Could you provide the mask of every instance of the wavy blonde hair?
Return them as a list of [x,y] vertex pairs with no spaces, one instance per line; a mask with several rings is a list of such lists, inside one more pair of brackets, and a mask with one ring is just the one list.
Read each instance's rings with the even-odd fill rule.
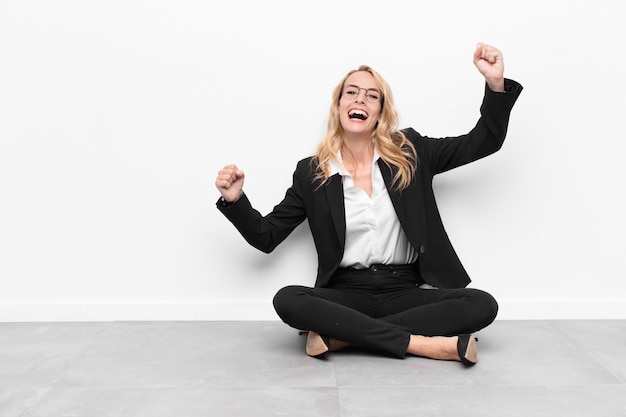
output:
[[333,91],[329,117],[327,123],[327,132],[325,137],[318,146],[316,153],[311,162],[315,167],[315,180],[320,181],[320,186],[326,183],[330,177],[330,160],[337,160],[337,154],[343,143],[343,129],[341,125],[338,108],[344,85],[348,77],[356,72],[365,71],[373,76],[382,92],[380,118],[372,135],[372,139],[381,158],[388,165],[397,169],[393,179],[393,184],[396,189],[402,190],[409,186],[418,162],[418,156],[415,147],[398,128],[398,114],[394,106],[391,89],[385,80],[369,66],[363,65],[358,68],[349,72],[336,87]]

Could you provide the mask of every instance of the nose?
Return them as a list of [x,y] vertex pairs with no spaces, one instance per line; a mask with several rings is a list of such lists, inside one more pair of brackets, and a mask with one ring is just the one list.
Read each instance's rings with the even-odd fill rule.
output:
[[364,103],[366,98],[367,90],[363,88],[359,88],[357,96],[355,97],[355,101],[360,103]]

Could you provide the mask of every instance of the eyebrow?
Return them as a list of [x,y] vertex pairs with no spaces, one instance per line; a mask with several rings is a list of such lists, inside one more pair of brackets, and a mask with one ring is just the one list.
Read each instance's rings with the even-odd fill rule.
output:
[[382,91],[379,89],[375,87],[368,88],[364,87],[361,87],[357,85],[353,84],[347,84],[346,86],[345,84],[343,88],[350,87],[354,87],[360,89],[370,90],[374,90],[382,94]]

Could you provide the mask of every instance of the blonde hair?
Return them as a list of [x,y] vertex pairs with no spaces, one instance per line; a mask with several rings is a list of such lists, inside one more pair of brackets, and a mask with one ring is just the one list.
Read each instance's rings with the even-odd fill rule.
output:
[[397,169],[393,179],[393,184],[396,189],[402,190],[408,187],[414,174],[418,160],[417,152],[414,146],[398,128],[398,114],[394,106],[392,93],[390,87],[382,77],[369,66],[363,65],[357,69],[350,71],[335,88],[333,91],[329,117],[327,123],[327,132],[325,137],[318,146],[316,153],[311,162],[315,167],[315,180],[319,182],[320,186],[326,183],[330,177],[330,160],[337,160],[337,154],[343,143],[343,129],[341,125],[338,108],[344,85],[348,77],[357,71],[365,71],[372,75],[382,91],[381,106],[381,116],[372,135],[372,139],[381,158],[386,164]]

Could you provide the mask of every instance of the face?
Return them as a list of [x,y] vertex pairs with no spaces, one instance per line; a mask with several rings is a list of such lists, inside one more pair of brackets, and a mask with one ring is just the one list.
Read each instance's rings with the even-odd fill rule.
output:
[[346,80],[343,87],[342,94],[338,107],[340,120],[341,124],[346,135],[361,135],[369,138],[376,127],[379,120],[382,108],[382,93],[377,83],[372,75],[366,71],[359,71],[350,75]]

